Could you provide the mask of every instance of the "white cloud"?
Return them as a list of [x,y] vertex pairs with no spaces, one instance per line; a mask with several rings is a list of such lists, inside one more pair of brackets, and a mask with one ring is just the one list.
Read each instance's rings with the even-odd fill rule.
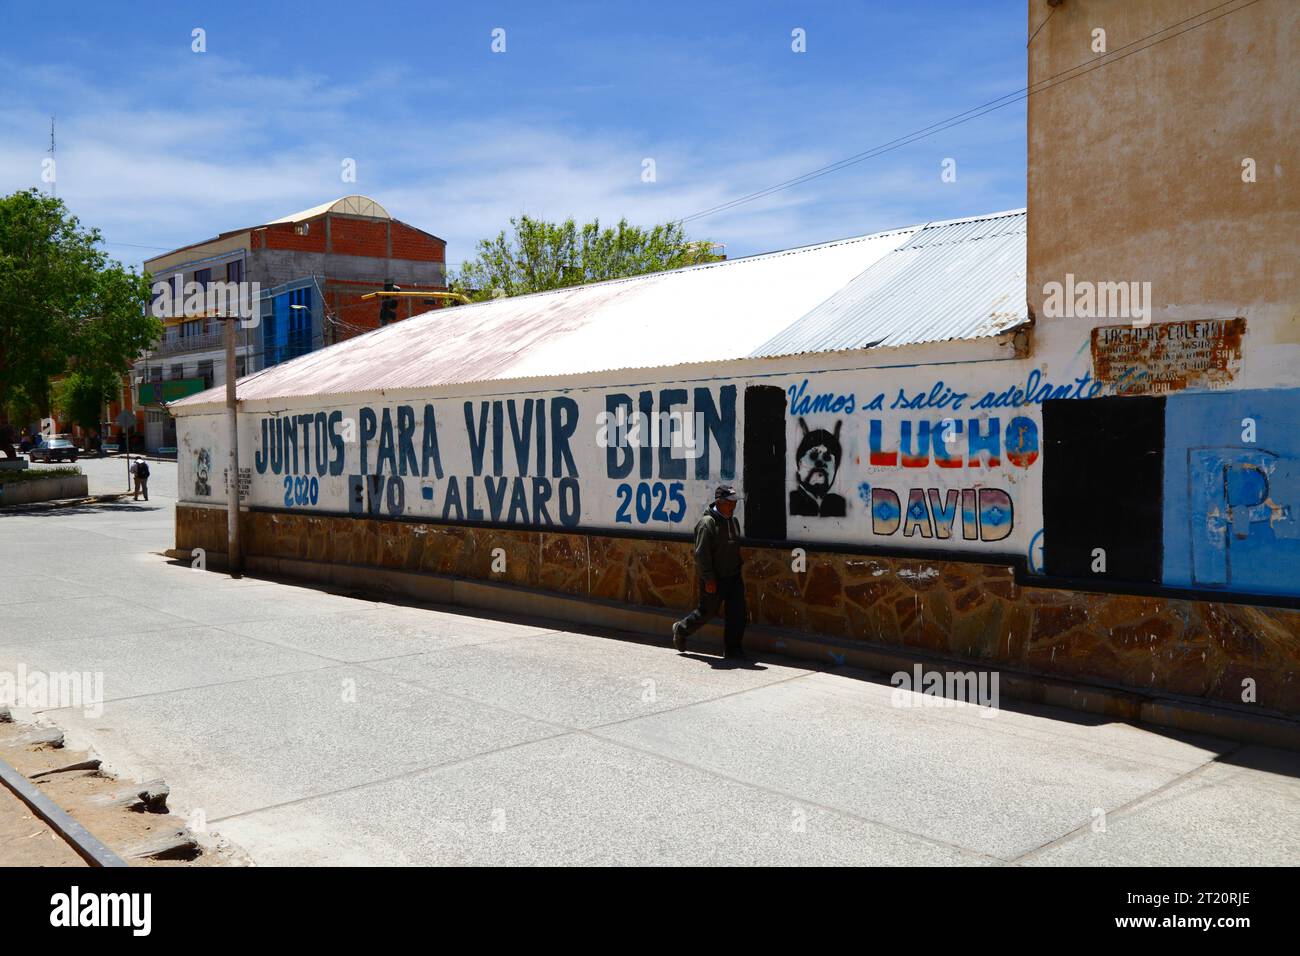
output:
[[[106,87],[93,77],[62,66],[20,71],[13,63],[0,62],[0,80],[13,82],[16,95],[0,106],[0,190],[37,185],[48,134],[47,103],[59,104],[58,193],[85,222],[99,226],[109,241],[170,248],[292,212],[347,193],[371,194],[399,218],[446,238],[452,266],[472,254],[475,241],[494,234],[518,214],[650,224],[687,215],[806,172],[919,125],[903,98],[884,107],[848,104],[843,93],[810,102],[805,115],[792,117],[720,110],[718,124],[704,143],[686,135],[648,137],[634,116],[596,128],[558,110],[530,109],[476,119],[435,120],[429,97],[444,82],[419,77],[418,95],[409,92],[410,71],[400,66],[341,87],[310,71],[267,74],[210,53],[186,89],[162,107],[142,94],[166,84],[181,62],[167,57],[142,65],[126,87]],[[690,234],[725,243],[731,256],[805,244],[946,216],[1010,207],[1007,187],[974,164],[962,165],[957,184],[939,184],[938,165],[945,152],[941,137],[688,225]],[[1016,118],[1002,113],[982,122],[986,140],[1024,138]],[[344,158],[357,160],[358,182],[345,184],[338,175]],[[126,261],[138,261],[152,253],[120,245],[111,250]],[[658,182],[643,183],[641,161],[655,158]]]

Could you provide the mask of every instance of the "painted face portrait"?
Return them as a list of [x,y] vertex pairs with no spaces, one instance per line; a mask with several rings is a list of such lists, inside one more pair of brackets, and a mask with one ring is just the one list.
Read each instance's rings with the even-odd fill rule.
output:
[[843,421],[836,421],[833,432],[823,429],[809,429],[805,419],[799,418],[802,436],[795,455],[795,477],[797,486],[790,496],[790,514],[804,516],[843,516],[846,512],[846,503],[842,496],[833,493],[831,489],[839,470],[843,452],[839,436]]
[[838,456],[832,448],[824,444],[817,444],[807,449],[801,456],[797,464],[799,484],[810,492],[818,496],[824,495],[833,482],[838,469]]
[[209,482],[209,477],[211,469],[211,459],[209,449],[202,449],[196,453],[196,465],[195,494],[202,496],[211,495],[211,488]]

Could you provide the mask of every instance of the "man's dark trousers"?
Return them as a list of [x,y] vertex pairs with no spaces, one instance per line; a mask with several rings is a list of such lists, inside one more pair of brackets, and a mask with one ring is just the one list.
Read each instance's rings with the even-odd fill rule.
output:
[[716,615],[720,606],[725,603],[724,632],[724,646],[727,653],[741,652],[746,620],[745,592],[742,576],[737,574],[718,578],[716,591],[710,595],[705,589],[705,582],[701,579],[699,583],[700,596],[698,606],[682,620],[683,634],[688,637],[697,631]]

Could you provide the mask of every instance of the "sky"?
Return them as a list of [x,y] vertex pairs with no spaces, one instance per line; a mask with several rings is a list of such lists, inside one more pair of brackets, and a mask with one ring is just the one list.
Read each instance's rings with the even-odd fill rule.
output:
[[[356,193],[376,198],[395,217],[445,239],[452,269],[518,214],[646,225],[676,220],[877,146],[1026,86],[1026,0],[802,0],[487,2],[223,2],[0,2],[0,194],[32,186],[55,191],[84,224],[99,228],[110,256],[135,267],[151,255]],[[687,224],[689,236],[722,244],[731,258],[928,221],[998,211],[1025,205],[1025,106],[1024,101],[808,183]],[[52,115],[56,123],[55,183],[42,182]],[[343,180],[351,160],[356,181]]]

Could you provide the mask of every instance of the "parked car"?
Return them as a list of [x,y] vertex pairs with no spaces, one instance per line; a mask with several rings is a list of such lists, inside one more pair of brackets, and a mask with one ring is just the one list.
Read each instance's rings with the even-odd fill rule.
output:
[[79,450],[73,441],[66,436],[54,436],[47,442],[41,444],[31,449],[28,454],[30,461],[77,461]]

